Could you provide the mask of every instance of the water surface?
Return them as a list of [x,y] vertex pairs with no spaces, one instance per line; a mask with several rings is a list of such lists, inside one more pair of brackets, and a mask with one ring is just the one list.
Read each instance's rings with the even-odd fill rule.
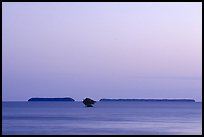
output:
[[98,134],[113,135],[117,134],[154,135],[173,135],[180,134],[184,135],[195,134],[202,134],[202,103],[186,102],[97,102],[94,107],[88,108],[84,106],[82,102],[3,102],[2,107],[2,130],[3,134],[8,134],[15,135],[22,134],[40,135],[38,134],[47,135],[55,135],[78,134],[84,134],[91,135]]

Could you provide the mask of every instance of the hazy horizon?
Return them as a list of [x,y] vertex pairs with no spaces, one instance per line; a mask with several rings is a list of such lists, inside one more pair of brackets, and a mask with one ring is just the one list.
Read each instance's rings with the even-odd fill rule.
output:
[[32,97],[70,97],[78,101],[88,97],[98,100],[102,98],[144,98],[159,99],[163,98],[168,99],[194,99],[198,102],[202,102],[202,2],[167,2],[163,3],[159,2],[109,3],[60,2],[45,3],[19,2],[2,2],[2,101],[26,101]]
[[[174,99],[178,100],[176,99],[181,100],[179,99],[183,100],[181,99],[188,100],[195,100],[195,102],[202,102],[202,100],[200,101],[198,101],[192,98],[101,98],[97,100],[94,101],[100,101],[100,99],[148,99],[146,100],[151,99],[155,99],[155,100],[159,99],[158,100],[163,99],[176,100]],[[7,100],[2,102],[19,102],[24,101],[22,102],[27,101],[29,100],[28,99],[33,98],[64,98],[68,97],[73,99],[77,102],[82,102],[85,98],[89,98],[94,99],[91,97],[85,97],[80,100],[76,100],[76,99],[69,96],[65,96],[67,97],[31,97],[27,99],[27,100],[17,100],[19,101],[13,100]]]

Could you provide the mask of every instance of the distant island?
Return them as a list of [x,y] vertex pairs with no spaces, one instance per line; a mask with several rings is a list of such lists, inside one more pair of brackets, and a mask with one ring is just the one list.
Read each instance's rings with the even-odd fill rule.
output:
[[98,101],[130,101],[145,102],[195,102],[195,100],[191,99],[101,99]]
[[[124,101],[122,102],[127,101],[142,102],[197,102],[193,99],[111,99],[103,98],[98,101],[104,102],[115,101],[113,102]],[[69,97],[59,98],[43,98],[38,97],[34,98],[31,98],[27,101],[75,101],[74,99]]]
[[31,98],[27,101],[75,101],[75,100],[69,97],[64,97],[66,98]]

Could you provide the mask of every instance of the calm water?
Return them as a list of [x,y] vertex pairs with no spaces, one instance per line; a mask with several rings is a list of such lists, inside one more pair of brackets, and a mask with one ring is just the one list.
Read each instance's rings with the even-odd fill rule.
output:
[[2,109],[2,134],[44,134],[48,135],[53,134],[53,135],[68,134],[138,134],[149,134],[153,135],[162,134],[202,134],[202,103],[193,103],[157,102],[97,102],[93,108],[87,108],[80,102],[3,102]]

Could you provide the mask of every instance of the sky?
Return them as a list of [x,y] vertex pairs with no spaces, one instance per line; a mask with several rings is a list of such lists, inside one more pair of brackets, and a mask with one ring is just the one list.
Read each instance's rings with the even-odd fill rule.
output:
[[202,2],[165,3],[153,2],[132,2],[106,3],[76,2],[58,3],[54,2],[48,3],[41,2],[31,3],[24,3],[2,2],[2,101],[25,101],[32,97],[71,97],[76,100],[80,101],[87,97],[97,100],[104,98],[150,98],[154,99],[165,98],[187,98],[202,102]]

